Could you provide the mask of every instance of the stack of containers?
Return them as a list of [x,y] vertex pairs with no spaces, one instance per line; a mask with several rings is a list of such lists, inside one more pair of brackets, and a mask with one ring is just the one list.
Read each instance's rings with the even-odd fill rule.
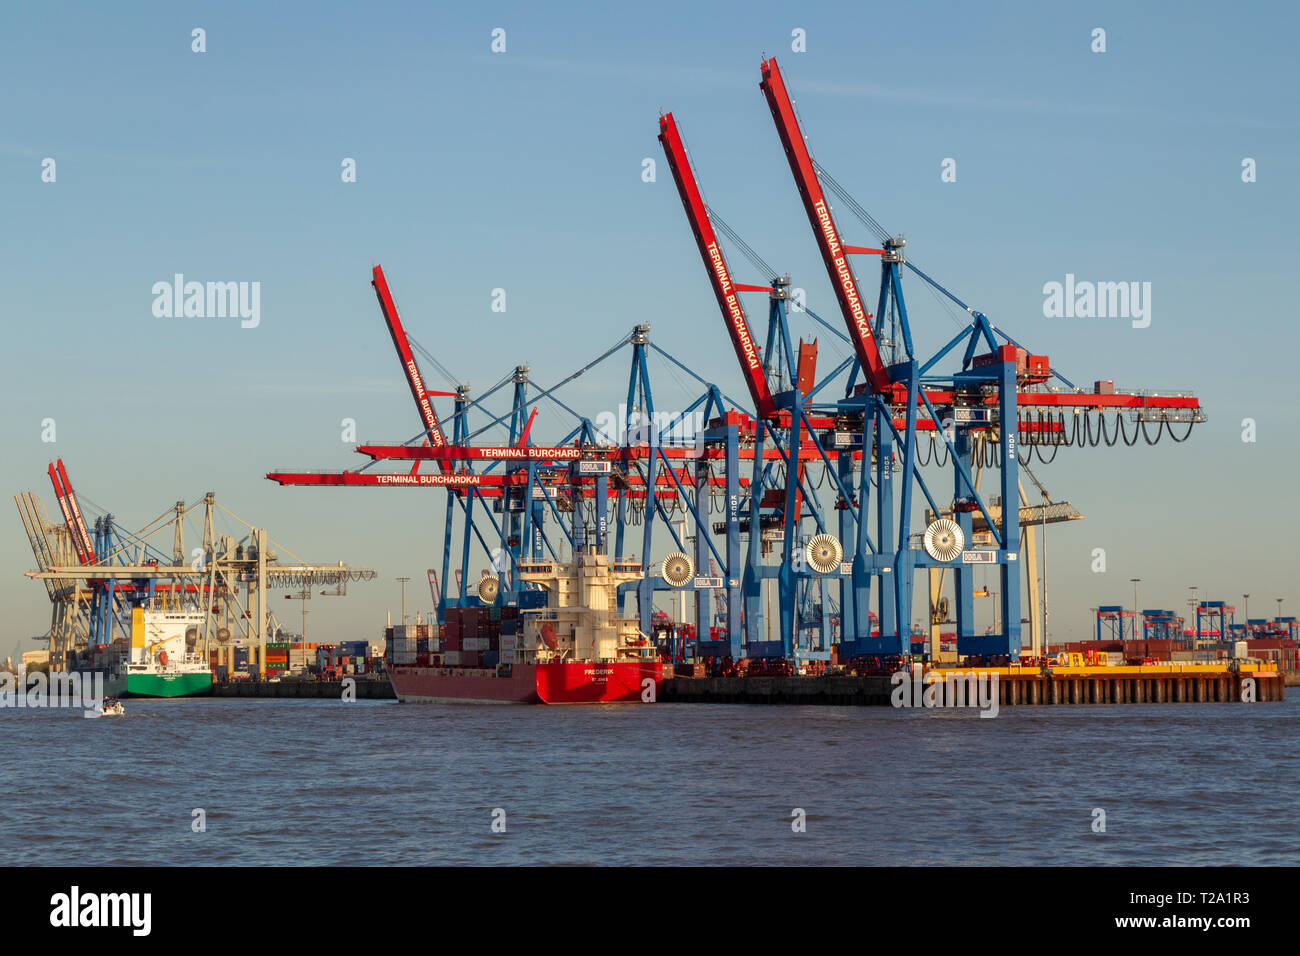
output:
[[463,608],[462,613],[462,649],[461,662],[463,666],[475,667],[479,665],[479,656],[482,650],[480,634],[480,629],[485,622],[486,616],[483,608]]
[[518,637],[521,632],[522,620],[519,615],[519,608],[515,606],[507,606],[502,609],[502,617],[500,623],[499,652],[498,662],[511,664],[517,661]]
[[422,665],[427,665],[431,663],[431,654],[436,648],[430,638],[430,626],[426,623],[418,622],[415,626],[417,645],[417,660]]
[[487,667],[496,667],[499,657],[499,644],[503,607],[494,605],[487,608],[486,618],[480,626],[480,665]]
[[[345,641],[338,644],[337,653],[340,667],[346,664],[350,669],[345,672],[351,674],[362,673],[366,672],[366,660],[369,653],[369,643],[365,641]],[[391,658],[393,653],[391,636],[386,631],[386,654]]]
[[408,638],[406,626],[393,626],[393,662],[398,665],[414,665],[416,661],[416,639],[413,635]]
[[282,673],[289,668],[290,652],[290,646],[287,642],[266,643],[266,659],[265,668],[268,673]]
[[445,608],[441,639],[430,637],[432,651],[440,647],[443,664],[451,666],[495,666],[498,659],[500,635],[502,631],[502,622],[508,613],[512,618],[517,614],[517,608],[483,607]]
[[464,608],[445,608],[444,613],[444,620],[442,638],[442,660],[444,664],[451,666],[459,666],[461,661],[464,620]]

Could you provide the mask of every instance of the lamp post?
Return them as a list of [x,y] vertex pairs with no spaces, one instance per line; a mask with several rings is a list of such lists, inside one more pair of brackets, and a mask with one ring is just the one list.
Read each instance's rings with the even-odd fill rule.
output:
[[1250,632],[1249,615],[1249,609],[1248,604],[1249,594],[1243,594],[1244,608],[1243,614],[1244,616],[1244,634],[1248,637]]
[[1137,640],[1138,606],[1138,585],[1142,579],[1134,578],[1129,580],[1134,584],[1134,611],[1133,634],[1133,638]]
[[401,584],[401,617],[403,629],[406,624],[405,613],[405,583],[411,579],[408,577],[402,577],[400,576],[395,579]]

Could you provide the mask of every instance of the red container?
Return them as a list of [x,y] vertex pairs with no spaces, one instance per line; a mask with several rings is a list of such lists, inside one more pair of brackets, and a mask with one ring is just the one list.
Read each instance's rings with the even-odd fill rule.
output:
[[1165,661],[1170,660],[1173,648],[1173,641],[1170,639],[1152,639],[1146,641],[1146,656],[1155,659]]
[[462,637],[457,633],[456,635],[449,635],[445,637],[443,642],[444,646],[444,650],[456,652],[461,650],[462,644]]

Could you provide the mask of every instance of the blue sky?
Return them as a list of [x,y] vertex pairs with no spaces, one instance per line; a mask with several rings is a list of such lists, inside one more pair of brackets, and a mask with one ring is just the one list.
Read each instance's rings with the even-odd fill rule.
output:
[[[1090,605],[1132,602],[1131,577],[1143,577],[1142,606],[1181,607],[1191,584],[1229,601],[1252,592],[1252,616],[1274,611],[1278,595],[1296,612],[1293,494],[1296,319],[1292,293],[1300,174],[1294,5],[954,4],[662,4],[611,9],[527,4],[433,9],[420,4],[160,4],[7,7],[0,16],[0,78],[6,91],[0,135],[0,290],[6,338],[0,369],[8,414],[0,418],[5,490],[35,489],[52,505],[44,465],[61,455],[80,493],[134,527],[207,491],[305,559],[375,566],[382,577],[314,621],[317,637],[369,636],[397,601],[396,575],[422,580],[440,545],[441,492],[281,489],[261,477],[275,466],[352,467],[356,457],[340,439],[340,419],[356,418],[360,438],[407,439],[418,424],[368,283],[372,263],[383,263],[411,333],[479,390],[526,361],[539,382],[555,382],[643,321],[656,341],[735,396],[744,390],[668,172],[642,183],[641,159],[655,157],[658,112],[675,111],[709,202],[828,319],[838,315],[758,85],[761,53],[778,56],[817,157],[887,229],[906,235],[911,259],[1079,382],[1197,390],[1210,418],[1186,445],[1064,452],[1039,477],[1089,516],[1049,541],[1053,630],[1084,634]],[[235,319],[155,319],[150,288],[180,271],[192,279],[261,281],[261,326],[242,330]],[[1065,277],[1152,282],[1152,326],[1135,330],[1123,319],[1044,319],[1042,286]],[[33,560],[12,510],[0,566],[8,645],[46,628],[49,610],[39,586],[20,576]],[[955,331],[955,321],[914,281],[908,289],[918,349],[931,351]],[[620,362],[566,390],[567,401],[592,414],[617,407],[627,371]],[[692,397],[659,366],[661,408]],[[533,437],[556,437],[567,424],[542,413]],[[841,215],[848,241],[871,245],[871,236]],[[1107,574],[1089,571],[1094,547],[1107,548]],[[507,313],[490,312],[491,289],[507,289]],[[340,182],[342,158],[357,160],[358,182]],[[206,29],[207,53],[191,52],[192,28]],[[1094,27],[1107,30],[1106,53],[1089,51]],[[940,162],[957,160],[957,182],[940,182]],[[1242,158],[1256,159],[1258,181],[1241,182]],[[42,419],[56,419],[57,443],[41,442]],[[495,27],[506,29],[507,52],[489,51]],[[41,182],[43,158],[56,159],[57,182]],[[806,30],[807,52],[791,52],[793,29]],[[1257,442],[1242,442],[1242,419],[1257,422]],[[822,334],[824,360],[841,352]]]

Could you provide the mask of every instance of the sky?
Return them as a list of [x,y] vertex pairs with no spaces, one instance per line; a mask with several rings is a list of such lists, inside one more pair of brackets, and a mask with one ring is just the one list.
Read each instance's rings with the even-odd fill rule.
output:
[[[655,342],[734,397],[745,388],[656,138],[660,111],[675,112],[708,202],[833,323],[839,314],[758,84],[761,55],[777,56],[816,157],[890,231],[907,237],[909,259],[1078,383],[1112,379],[1118,388],[1194,389],[1209,416],[1186,444],[1063,451],[1038,477],[1088,518],[1048,532],[1052,636],[1086,636],[1090,606],[1133,603],[1131,578],[1141,577],[1140,606],[1182,609],[1189,592],[1237,603],[1249,592],[1251,617],[1298,612],[1293,476],[1297,465],[1294,278],[1300,174],[1294,4],[947,4],[761,3],[628,5],[247,3],[7,5],[0,14],[0,256],[2,482],[10,495],[32,488],[54,509],[45,466],[61,456],[90,516],[107,510],[132,529],[206,492],[303,560],[375,567],[378,580],[313,604],[312,639],[375,637],[408,575],[407,611],[430,607],[424,570],[440,565],[442,491],[281,488],[263,477],[272,469],[357,467],[340,423],[354,418],[359,439],[408,440],[420,426],[369,284],[371,265],[382,262],[410,333],[479,393],[522,363],[539,383],[556,383],[643,322]],[[48,628],[49,608],[15,509],[0,547],[1,654]],[[260,320],[155,316],[153,285],[179,272],[189,280],[260,282]],[[1151,320],[1045,317],[1044,284],[1065,279],[1150,282]],[[560,393],[592,418],[624,400],[625,352]],[[913,278],[906,287],[918,351],[932,353],[960,326]],[[652,367],[659,408],[683,408],[699,391],[660,359]],[[558,439],[571,425],[550,405],[539,414],[533,440]],[[846,241],[871,246],[873,236],[841,214]],[[849,353],[821,330],[823,364]],[[794,318],[794,334],[818,335],[805,316]],[[506,312],[493,312],[493,289],[506,289]],[[642,180],[644,158],[659,164],[654,182]],[[751,324],[762,328],[762,298],[750,305]],[[1106,572],[1094,572],[1094,549],[1106,549]],[[355,160],[356,182],[342,182],[344,160]],[[431,388],[450,387],[426,365]],[[748,264],[730,249],[740,281]]]

